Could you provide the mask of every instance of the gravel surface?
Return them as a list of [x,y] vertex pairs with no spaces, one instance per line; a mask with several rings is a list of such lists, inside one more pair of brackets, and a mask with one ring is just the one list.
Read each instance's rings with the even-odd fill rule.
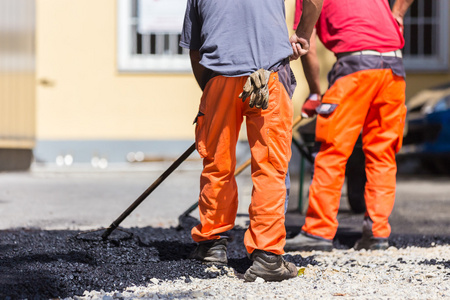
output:
[[242,275],[251,263],[246,257],[243,241],[244,229],[236,228],[230,232],[232,240],[229,246],[229,266],[208,266],[187,258],[194,247],[188,229],[146,227],[114,231],[107,242],[100,239],[103,230],[80,234],[76,231],[51,231],[23,229],[0,231],[0,299],[48,299],[52,298],[73,299],[184,299],[198,298],[219,299],[329,298],[338,296],[345,298],[372,298],[433,299],[450,297],[450,237],[428,236],[393,236],[390,240],[391,247],[385,251],[354,251],[347,246],[355,238],[340,234],[335,241],[336,250],[332,252],[292,252],[285,255],[286,260],[293,262],[299,267],[300,275],[296,278],[278,283],[259,281],[252,283],[244,283]]
[[[371,251],[335,250],[330,253],[317,252],[313,253],[301,253],[307,256],[314,256],[317,264],[311,264],[299,269],[302,274],[296,278],[278,283],[261,281],[253,283],[246,283],[231,271],[216,278],[210,279],[203,279],[188,277],[188,284],[185,277],[174,281],[160,281],[156,279],[148,285],[129,287],[120,293],[114,292],[109,293],[93,291],[84,293],[82,299],[90,299],[110,297],[127,299],[136,298],[165,299],[188,299],[197,298],[220,299],[298,299],[333,298],[338,296],[345,299],[433,299],[450,297],[450,246],[438,246],[431,248],[408,247],[404,249],[390,248],[386,251]],[[210,272],[220,272],[213,268],[206,269]]]

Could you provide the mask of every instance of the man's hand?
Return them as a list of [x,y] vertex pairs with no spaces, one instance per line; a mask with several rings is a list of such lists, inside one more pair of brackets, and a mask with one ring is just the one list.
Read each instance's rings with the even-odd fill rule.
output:
[[310,46],[310,39],[316,23],[318,19],[322,9],[323,4],[323,0],[303,0],[302,7],[302,13],[299,24],[296,29],[295,34],[290,37],[290,42],[293,47],[293,54],[290,59],[294,60],[308,53]]
[[405,33],[404,32],[404,27],[403,18],[399,17],[395,17],[394,15],[394,18],[399,26],[401,34]]
[[303,118],[310,118],[316,115],[316,113],[317,115],[316,108],[320,106],[321,102],[321,95],[317,94],[310,94],[303,104],[301,114]]
[[251,74],[248,78],[243,88],[243,92],[239,96],[244,102],[248,96],[250,97],[249,104],[250,107],[262,108],[264,110],[268,108],[269,96],[268,82],[270,77],[271,71],[261,69]]
[[293,55],[291,55],[290,60],[295,60],[304,55],[307,54],[310,48],[310,44],[308,40],[304,39],[305,38],[298,37],[296,33],[294,33],[290,38],[290,42],[292,46],[293,50]]
[[403,20],[406,13],[408,9],[413,2],[415,0],[396,0],[393,6],[392,10],[392,14],[394,18],[398,24],[400,28],[400,31],[403,35],[404,29],[404,22]]

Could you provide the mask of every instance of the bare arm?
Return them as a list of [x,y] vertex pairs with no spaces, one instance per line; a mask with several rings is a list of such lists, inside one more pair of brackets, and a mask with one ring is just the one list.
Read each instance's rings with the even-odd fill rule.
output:
[[301,114],[303,118],[310,118],[317,114],[317,107],[319,107],[321,103],[320,80],[319,75],[320,71],[319,60],[317,55],[317,51],[316,42],[317,38],[314,30],[312,35],[310,39],[310,49],[306,55],[301,56],[301,60],[304,74],[306,78],[310,92],[309,96],[305,100],[302,106]]
[[189,55],[190,53],[190,57],[192,69],[196,80],[202,90],[203,91],[206,84],[204,81],[205,74],[207,69],[200,64],[200,52],[197,50],[190,50]]
[[396,0],[394,4],[392,9],[392,13],[395,19],[398,23],[403,30],[403,20],[406,13],[411,4],[415,1],[413,0]]
[[319,62],[317,54],[317,45],[316,41],[315,28],[310,39],[310,46],[309,51],[305,56],[301,56],[301,60],[303,68],[303,71],[307,81],[310,90],[310,94],[316,94],[321,95],[320,86],[320,81],[319,77],[320,69]]
[[291,59],[297,59],[301,56],[306,54],[309,50],[310,46],[310,40],[313,30],[321,11],[323,3],[323,0],[304,0],[303,3],[302,15],[298,26],[295,33],[291,36],[290,41],[293,47],[293,51],[294,53]]

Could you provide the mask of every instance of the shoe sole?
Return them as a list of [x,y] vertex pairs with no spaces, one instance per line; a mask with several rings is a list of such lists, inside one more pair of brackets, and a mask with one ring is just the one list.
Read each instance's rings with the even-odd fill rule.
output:
[[224,261],[216,260],[206,260],[199,257],[189,257],[189,259],[197,260],[198,261],[204,264],[213,265],[213,264],[220,265],[226,265],[228,264],[228,260]]
[[257,278],[260,278],[268,282],[278,282],[290,279],[297,277],[297,273],[296,272],[295,276],[286,276],[286,278],[279,279],[281,278],[267,276],[267,279],[264,278],[264,277],[253,274],[250,275],[246,273],[244,275],[244,281],[247,282],[255,282]]

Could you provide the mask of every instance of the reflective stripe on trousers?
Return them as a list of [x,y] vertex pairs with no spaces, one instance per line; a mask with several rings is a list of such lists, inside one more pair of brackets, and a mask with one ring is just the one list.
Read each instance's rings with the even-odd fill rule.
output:
[[394,205],[397,167],[394,154],[401,148],[406,111],[405,102],[405,83],[403,78],[393,74],[389,68],[381,70],[367,70],[356,72],[338,79],[323,96],[322,103],[337,104],[337,108],[329,115],[319,115],[317,119],[316,134],[316,140],[322,142],[320,150],[315,160],[314,175],[309,194],[309,205],[304,225],[302,229],[308,233],[328,239],[333,239],[338,227],[337,217],[341,194],[341,189],[345,179],[345,166],[362,129],[363,147],[366,159],[365,167],[367,179],[365,188],[366,216],[370,217],[373,222],[372,232],[375,237],[385,238],[390,235],[391,230],[388,220]]
[[219,238],[221,233],[233,228],[238,206],[237,185],[234,176],[236,161],[236,146],[241,125],[245,115],[248,140],[252,156],[251,167],[253,186],[251,203],[249,209],[250,224],[244,238],[244,243],[248,252],[252,253],[255,248],[282,255],[285,241],[284,215],[286,191],[285,179],[291,152],[293,106],[288,94],[280,81],[277,73],[272,73],[269,82],[269,107],[265,110],[248,107],[248,99],[244,102],[237,96],[241,93],[247,77],[229,77],[217,76],[209,81],[202,96],[196,128],[196,147],[203,160],[203,169],[200,182],[199,210],[201,223],[192,229],[192,238],[197,242]]

